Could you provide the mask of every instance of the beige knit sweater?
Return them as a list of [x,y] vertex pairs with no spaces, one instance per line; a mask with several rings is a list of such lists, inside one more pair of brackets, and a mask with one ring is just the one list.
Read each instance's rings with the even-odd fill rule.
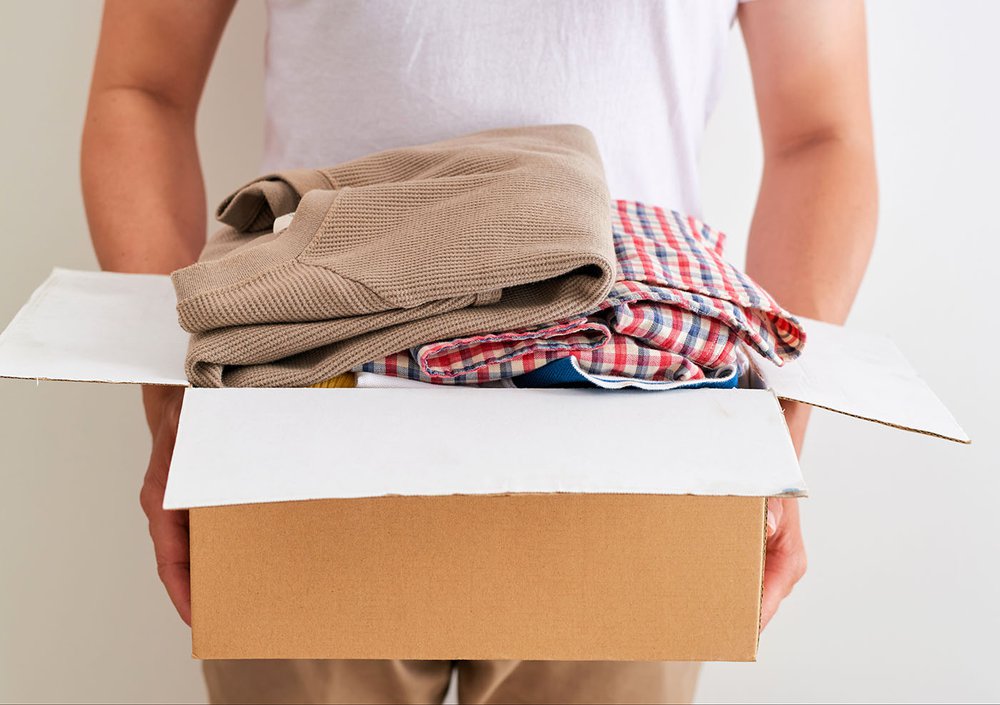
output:
[[[591,133],[580,126],[562,125],[488,131],[422,146],[389,150],[323,170],[298,170],[267,176],[246,185],[220,204],[217,215],[226,226],[210,239],[198,263],[173,273],[181,326],[192,334],[185,370],[194,386],[306,386],[418,344],[470,334],[535,326],[577,314],[604,300],[614,280],[615,264],[603,167]],[[279,234],[271,233],[274,218],[295,211],[291,225]]]

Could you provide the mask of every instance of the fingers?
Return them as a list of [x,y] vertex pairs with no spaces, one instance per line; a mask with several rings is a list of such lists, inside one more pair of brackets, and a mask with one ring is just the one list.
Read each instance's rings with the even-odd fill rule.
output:
[[148,518],[149,532],[153,542],[158,574],[182,620],[190,626],[190,582],[188,512],[164,510],[162,506],[167,471],[159,469],[163,463],[162,456],[154,451],[140,497],[140,503]]
[[775,531],[769,535],[765,561],[763,593],[761,607],[761,630],[765,627],[776,613],[782,600],[790,594],[795,585],[804,575],[806,568],[806,555],[799,521],[797,501],[793,499],[769,500],[769,522],[773,511],[775,518]]
[[180,408],[180,396],[168,398],[158,412],[159,417],[149,463],[140,494],[140,503],[148,519],[149,532],[153,542],[158,574],[181,619],[190,626],[191,616],[188,513],[181,511],[168,511],[163,509],[163,501],[176,432],[177,420]]
[[158,574],[182,620],[190,626],[190,582],[188,512],[178,511],[167,511],[162,508],[163,494],[163,485],[155,480],[156,473],[147,473],[147,480],[140,495],[140,501],[147,516],[150,536],[153,542]]
[[154,546],[158,574],[169,596],[182,620],[189,625],[191,620],[190,589],[189,539],[187,512],[175,511],[166,511],[161,509],[149,516],[149,530]]
[[190,574],[190,567],[186,564],[173,566],[159,572],[160,577],[175,608],[182,621],[189,627],[191,626]]
[[777,611],[782,600],[789,595],[800,576],[796,576],[789,558],[781,554],[773,554],[769,552],[766,558],[766,562],[763,593],[761,607],[761,631],[765,628]]

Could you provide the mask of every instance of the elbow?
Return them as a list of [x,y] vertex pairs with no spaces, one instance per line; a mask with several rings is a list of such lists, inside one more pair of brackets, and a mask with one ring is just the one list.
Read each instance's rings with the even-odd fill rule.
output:
[[869,159],[874,167],[874,143],[870,126],[858,127],[847,127],[840,125],[822,125],[773,136],[765,136],[763,142],[765,160],[772,161],[793,158],[819,151],[840,151]]
[[844,200],[844,205],[864,210],[866,218],[874,222],[878,211],[878,183],[874,145],[870,128],[847,129],[835,126],[805,131],[764,142],[764,172],[783,174],[782,182],[800,179],[812,180],[820,190],[838,193]]

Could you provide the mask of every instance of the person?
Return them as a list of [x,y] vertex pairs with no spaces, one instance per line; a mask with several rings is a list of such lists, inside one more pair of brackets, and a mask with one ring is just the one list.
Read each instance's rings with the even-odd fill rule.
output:
[[[749,238],[746,270],[787,308],[806,317],[844,322],[873,247],[877,202],[867,77],[865,16],[862,0],[687,0],[547,1],[440,0],[436,2],[340,0],[270,0],[266,74],[266,130],[262,171],[335,164],[380,149],[416,144],[489,128],[546,123],[579,123],[594,132],[603,156],[611,194],[700,215],[696,158],[704,127],[717,96],[724,48],[732,23],[738,19],[750,59],[765,162]],[[235,0],[106,1],[82,143],[82,183],[92,240],[102,268],[113,271],[167,273],[194,262],[205,240],[206,202],[195,134],[195,118],[205,80]],[[687,702],[692,696],[698,665],[661,663],[350,661],[205,662],[206,677],[212,702],[440,702],[455,669],[461,702]],[[142,390],[146,417],[154,441],[140,499],[148,520],[160,577],[182,620],[190,621],[187,514],[161,509],[181,402],[180,390],[150,386]],[[796,499],[770,502],[762,617],[765,626],[805,571],[806,560]],[[797,451],[801,448],[807,417],[804,406],[786,405],[786,419]]]

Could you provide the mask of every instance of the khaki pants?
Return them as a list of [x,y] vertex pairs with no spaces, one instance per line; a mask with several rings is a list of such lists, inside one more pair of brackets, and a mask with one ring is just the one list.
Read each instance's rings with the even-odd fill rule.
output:
[[500,703],[689,703],[692,699],[700,664],[674,662],[429,661],[302,660],[263,660],[259,661],[205,661],[203,665],[211,703],[441,703],[448,689],[453,669],[457,671],[458,699],[461,704]]

